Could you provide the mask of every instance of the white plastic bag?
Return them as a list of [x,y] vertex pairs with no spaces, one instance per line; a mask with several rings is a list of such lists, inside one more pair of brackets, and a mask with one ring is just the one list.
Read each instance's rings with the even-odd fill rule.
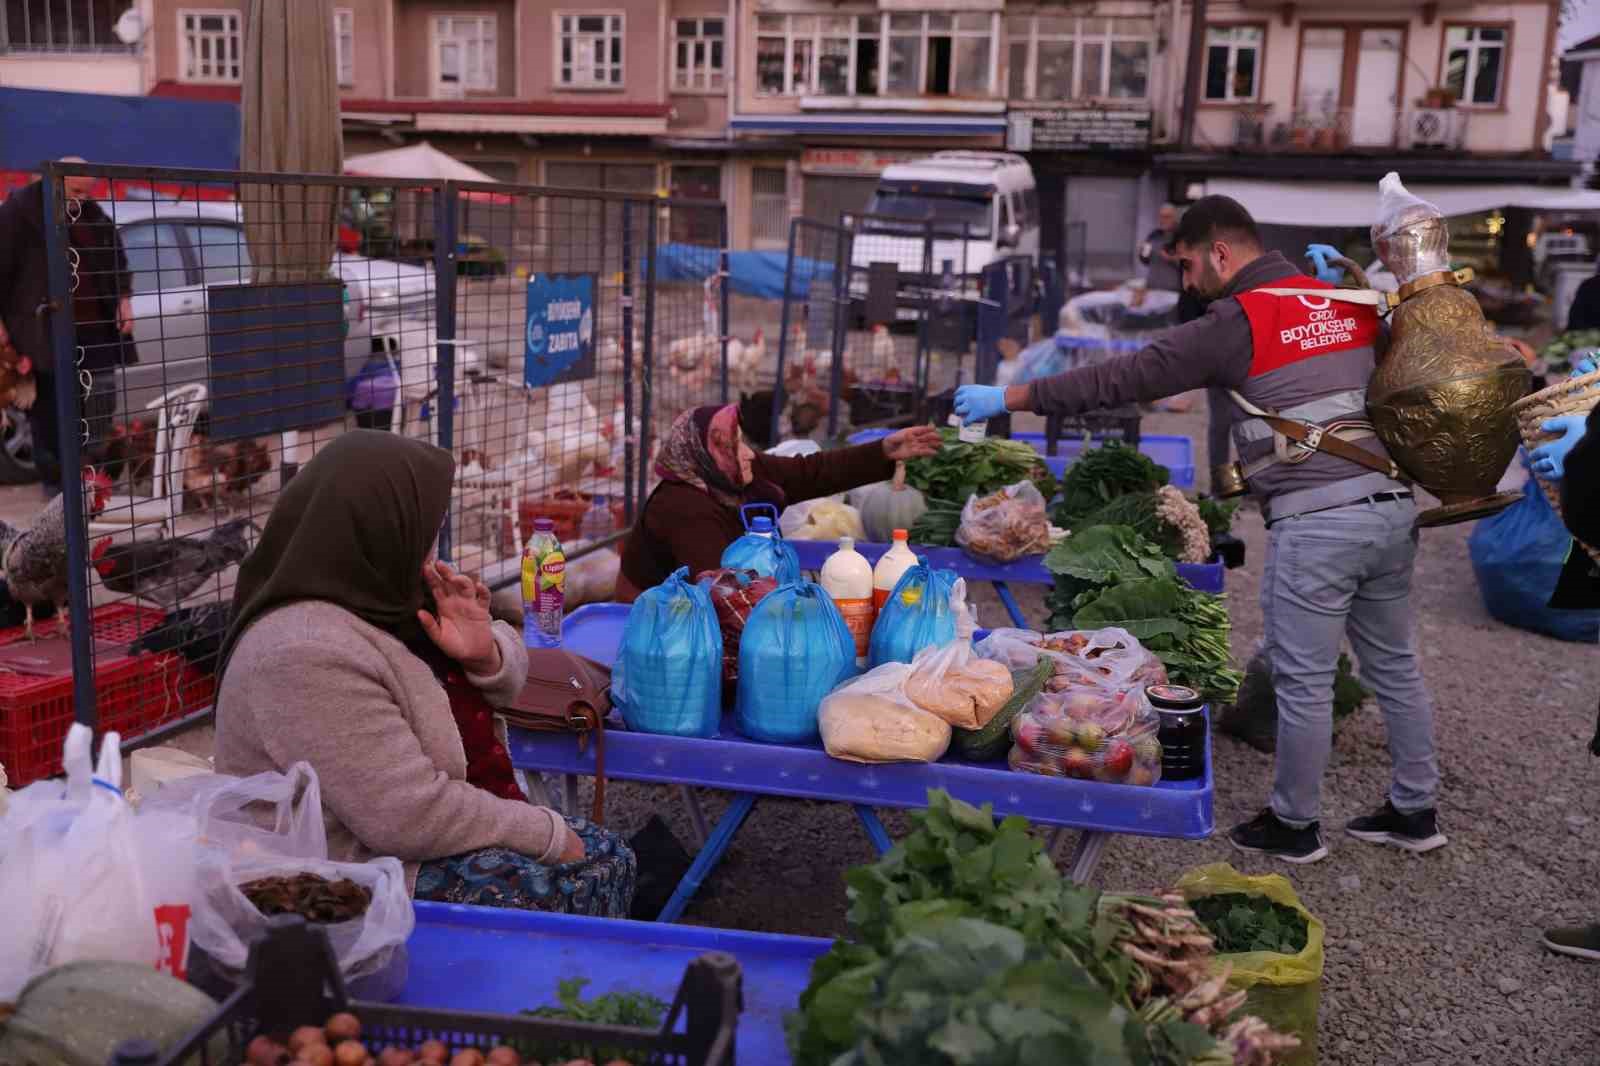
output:
[[348,879],[370,890],[373,896],[366,912],[357,919],[323,926],[341,971],[347,981],[374,975],[385,968],[411,935],[415,922],[403,867],[397,858],[383,857],[363,863],[339,863],[323,860],[270,857],[231,861],[210,853],[202,863],[200,875],[205,888],[192,917],[192,939],[229,978],[243,972],[248,956],[248,944],[267,929],[268,919],[245,896],[239,886],[263,878],[311,873],[332,881]]
[[779,527],[785,540],[836,540],[848,535],[859,542],[866,542],[866,532],[859,510],[836,497],[824,497],[790,505],[783,510],[779,520]]
[[955,539],[957,544],[976,557],[1001,563],[1011,562],[1026,555],[1043,553],[1050,548],[1050,528],[1045,501],[1038,489],[1029,481],[1022,481],[985,496],[971,495],[964,506]]
[[888,662],[838,687],[823,700],[819,709],[819,727],[826,752],[834,758],[861,763],[935,762],[947,751],[953,733],[949,722],[917,706],[905,693],[905,686],[913,668],[909,663]]
[[131,828],[133,813],[122,796],[120,738],[115,732],[104,736],[98,772],[91,765],[92,730],[74,723],[63,748],[67,783],[45,782],[7,816],[9,846],[0,873],[0,898],[6,901],[6,921],[0,924],[0,1000],[11,1000],[31,977],[52,967],[79,960],[122,961],[153,965],[160,953]]
[[911,673],[904,684],[905,695],[919,708],[934,714],[956,727],[971,730],[982,729],[1011,697],[1014,687],[1011,671],[1000,663],[975,656],[969,635],[942,646],[924,648],[913,660]]
[[141,809],[133,820],[131,828],[144,886],[144,896],[156,934],[159,955],[153,960],[156,968],[182,980],[187,979],[191,925],[200,884],[198,876],[198,826],[192,814],[182,811]]
[[1049,693],[1084,687],[1104,690],[1120,699],[1128,690],[1167,682],[1165,670],[1159,658],[1144,648],[1132,634],[1121,628],[1109,627],[1093,631],[1065,631],[1046,635],[1020,629],[996,629],[974,647],[976,654],[996,661],[1011,669],[1027,669],[1033,667],[1042,655],[1055,663],[1053,675],[1045,687]]
[[325,860],[328,856],[326,833],[320,800],[320,787],[314,771],[307,762],[292,764],[287,773],[267,772],[244,778],[217,774],[201,775],[175,780],[144,800],[140,814],[165,811],[187,813],[195,819],[200,847],[239,859],[272,856]]

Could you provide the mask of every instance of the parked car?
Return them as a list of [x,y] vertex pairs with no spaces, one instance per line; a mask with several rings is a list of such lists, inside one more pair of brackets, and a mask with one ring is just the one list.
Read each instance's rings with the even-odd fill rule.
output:
[[[209,292],[214,288],[250,282],[252,269],[240,205],[233,203],[158,201],[120,201],[104,206],[117,225],[132,276],[131,309],[139,362],[119,370],[119,410],[134,415],[150,402],[178,385],[207,378]],[[346,286],[345,378],[353,378],[374,352],[373,336],[393,332],[432,329],[433,271],[418,266],[368,258],[342,251],[336,251],[331,266]]]

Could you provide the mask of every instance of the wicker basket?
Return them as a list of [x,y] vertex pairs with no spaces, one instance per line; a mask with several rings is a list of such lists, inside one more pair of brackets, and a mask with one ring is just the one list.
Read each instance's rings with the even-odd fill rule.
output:
[[[1517,418],[1520,433],[1525,446],[1530,452],[1540,445],[1556,439],[1558,435],[1544,431],[1542,427],[1547,420],[1566,415],[1587,415],[1600,401],[1600,370],[1580,377],[1566,379],[1517,401],[1512,408]],[[1534,477],[1558,515],[1562,514],[1559,485],[1534,473]],[[1600,549],[1573,538],[1591,557],[1600,563]]]

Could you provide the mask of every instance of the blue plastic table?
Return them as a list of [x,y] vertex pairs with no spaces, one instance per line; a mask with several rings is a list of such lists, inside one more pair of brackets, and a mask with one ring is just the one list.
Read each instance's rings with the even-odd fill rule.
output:
[[737,958],[743,970],[743,1003],[737,1035],[740,1062],[781,1064],[789,1062],[782,1022],[785,1013],[796,1009],[813,961],[832,946],[824,939],[424,902],[415,903],[417,925],[409,941],[409,975],[399,1003],[443,1009],[511,1014],[556,1002],[557,981],[573,977],[589,978],[585,997],[628,991],[646,992],[670,1004],[689,960],[709,951],[723,951]]
[[[1053,585],[1054,577],[1043,565],[1043,555],[1029,555],[1008,564],[988,564],[975,559],[960,548],[912,545],[912,551],[932,567],[954,571],[969,582],[984,581],[991,583],[1015,626],[1024,629],[1031,628],[1008,586],[1010,582]],[[1178,575],[1201,592],[1221,593],[1225,586],[1225,566],[1218,562],[1198,564],[1177,563]],[[816,541],[790,540],[789,544],[796,550],[802,570],[819,571],[827,557],[837,550],[838,541]],[[856,543],[856,549],[874,564],[891,546],[883,543]]]
[[[1070,875],[1079,882],[1089,880],[1112,833],[1202,840],[1213,831],[1213,783],[1209,744],[1204,777],[1190,782],[1164,782],[1152,787],[1124,786],[1010,771],[1005,762],[970,763],[948,756],[941,763],[866,765],[833,759],[818,745],[786,745],[749,742],[735,731],[729,716],[717,738],[699,739],[607,730],[606,770],[608,777],[684,787],[708,787],[735,793],[727,812],[705,836],[703,847],[657,920],[674,922],[723,856],[759,798],[773,796],[851,803],[872,844],[882,853],[893,844],[873,808],[921,809],[929,789],[941,788],[973,804],[992,803],[997,816],[1016,814],[1059,829],[1051,838],[1052,851],[1066,828],[1081,831],[1070,865]],[[518,769],[571,775],[595,773],[593,744],[581,752],[573,735],[510,730],[510,759]],[[564,627],[565,647],[608,665],[614,663],[627,610],[622,604],[589,605],[570,615]]]

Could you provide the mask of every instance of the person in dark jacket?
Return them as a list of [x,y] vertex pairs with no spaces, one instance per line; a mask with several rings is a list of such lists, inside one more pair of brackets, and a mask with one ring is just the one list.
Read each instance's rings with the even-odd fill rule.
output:
[[1576,291],[1570,308],[1565,326],[1565,331],[1600,329],[1600,273],[1581,283]]
[[[131,277],[114,222],[91,196],[97,178],[68,177],[62,182],[67,196],[68,246],[75,255],[77,284],[71,304],[81,356],[77,369],[91,374],[91,393],[84,411],[92,443],[103,439],[116,402],[111,375],[99,373],[135,360],[131,333]],[[8,342],[33,365],[38,396],[28,411],[35,461],[48,496],[59,490],[61,445],[56,403],[57,365],[52,353],[49,316],[36,313],[49,299],[43,183],[35,180],[0,203],[0,343]],[[70,156],[62,162],[83,162]]]
[[[1559,482],[1562,514],[1566,526],[1577,540],[1600,548],[1600,405],[1585,415],[1565,415],[1546,422],[1542,428],[1562,436],[1533,450],[1529,456],[1532,469],[1546,480]],[[1592,609],[1600,606],[1600,566],[1580,545],[1574,544],[1550,606],[1571,609]],[[1551,928],[1545,931],[1540,941],[1552,952],[1600,962],[1600,922],[1580,926]],[[1589,359],[1577,362],[1571,375],[1576,378],[1595,371],[1597,365]],[[1592,755],[1600,755],[1600,720],[1596,720],[1596,734],[1589,747]]]
[[[1386,340],[1374,309],[1343,298],[1329,283],[1305,276],[1280,253],[1266,251],[1254,220],[1242,205],[1224,196],[1207,196],[1188,209],[1175,237],[1185,284],[1209,304],[1202,318],[1165,331],[1138,352],[1008,389],[966,385],[957,391],[954,411],[969,423],[1017,410],[1065,414],[1157,399],[1204,386],[1222,386],[1238,397],[1232,438],[1268,525],[1267,561],[1261,589],[1265,653],[1274,673],[1278,711],[1275,780],[1268,808],[1228,833],[1234,848],[1301,864],[1319,861],[1329,854],[1320,830],[1322,781],[1331,753],[1334,678],[1342,640],[1348,635],[1385,718],[1391,762],[1391,786],[1382,806],[1344,826],[1355,839],[1426,853],[1448,843],[1435,818],[1439,783],[1432,701],[1421,674],[1410,593],[1417,548],[1414,495],[1365,420],[1367,385]],[[1259,416],[1264,411],[1342,436],[1347,455],[1316,449],[1287,462],[1292,446]]]
[[720,566],[723,550],[744,532],[739,508],[748,503],[768,503],[780,510],[787,505],[834,494],[892,477],[895,462],[934,455],[942,445],[941,433],[930,425],[901,430],[882,440],[801,457],[784,458],[754,451],[741,428],[737,405],[700,407],[680,414],[664,442],[654,469],[662,482],[653,490],[623,547],[616,599],[631,603],[640,593],[661,583],[678,568],[687,565],[692,575]]

